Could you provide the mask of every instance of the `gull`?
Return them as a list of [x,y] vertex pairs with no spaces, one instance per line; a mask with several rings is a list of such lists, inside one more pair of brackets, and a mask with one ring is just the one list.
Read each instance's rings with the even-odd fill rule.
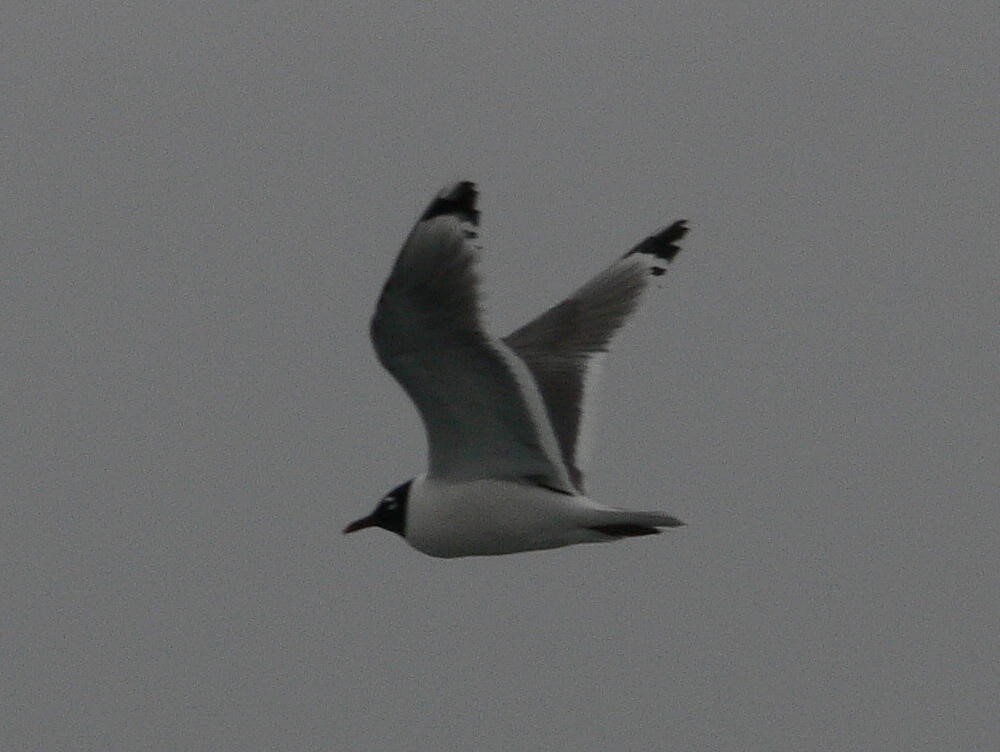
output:
[[416,404],[428,437],[428,471],[394,488],[380,500],[372,513],[346,526],[345,534],[376,526],[396,533],[418,551],[440,558],[498,555],[650,535],[685,524],[667,513],[634,511],[607,506],[586,496],[582,471],[592,430],[595,378],[611,339],[635,310],[652,277],[662,275],[680,249],[677,243],[687,232],[686,221],[677,221],[645,239],[561,302],[504,338],[491,337],[482,327],[476,270],[478,226],[477,190],[473,182],[461,181],[443,188],[420,217],[404,243],[382,291],[370,327],[377,358]]

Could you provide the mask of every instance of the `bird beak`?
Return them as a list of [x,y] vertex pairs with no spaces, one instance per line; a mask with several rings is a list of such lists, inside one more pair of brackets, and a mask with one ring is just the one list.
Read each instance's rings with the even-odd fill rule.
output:
[[373,515],[369,515],[353,522],[344,528],[343,533],[345,534],[354,532],[377,525],[377,522]]

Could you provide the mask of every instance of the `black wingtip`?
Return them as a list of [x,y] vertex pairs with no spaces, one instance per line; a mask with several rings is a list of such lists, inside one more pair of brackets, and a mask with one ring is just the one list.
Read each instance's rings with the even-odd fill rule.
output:
[[476,208],[478,192],[474,183],[470,181],[459,181],[444,188],[431,203],[420,218],[422,222],[438,216],[449,215],[455,216],[474,225],[478,225],[479,212]]
[[608,524],[604,525],[588,526],[589,529],[613,537],[636,537],[640,536],[660,534],[661,531],[656,528],[651,526],[627,523],[619,523],[617,524]]
[[[645,239],[625,255],[640,254],[647,254],[668,263],[680,252],[681,248],[677,244],[687,233],[689,229],[686,220],[679,220],[655,234]],[[658,276],[665,273],[665,267],[655,266],[651,270],[654,275]]]

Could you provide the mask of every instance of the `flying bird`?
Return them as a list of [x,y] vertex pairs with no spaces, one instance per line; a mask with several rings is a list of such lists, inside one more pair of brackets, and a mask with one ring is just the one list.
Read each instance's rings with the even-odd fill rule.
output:
[[620,510],[587,497],[583,477],[585,446],[592,427],[594,381],[611,339],[632,314],[651,278],[664,273],[688,227],[679,220],[642,241],[563,301],[504,338],[490,337],[481,324],[477,273],[477,188],[466,180],[444,188],[421,215],[403,245],[381,293],[370,328],[377,357],[418,407],[429,442],[429,470],[393,489],[380,500],[372,513],[346,526],[345,534],[376,526],[397,533],[418,551],[438,557],[497,555],[655,534],[685,524],[667,513]]

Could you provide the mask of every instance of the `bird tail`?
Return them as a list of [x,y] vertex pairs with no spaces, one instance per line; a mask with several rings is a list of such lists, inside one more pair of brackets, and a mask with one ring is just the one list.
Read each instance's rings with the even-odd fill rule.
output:
[[607,519],[599,524],[587,525],[588,529],[616,538],[623,537],[631,537],[656,534],[661,532],[660,528],[684,527],[685,523],[670,515],[657,512],[638,512],[623,510],[610,510],[606,513]]

